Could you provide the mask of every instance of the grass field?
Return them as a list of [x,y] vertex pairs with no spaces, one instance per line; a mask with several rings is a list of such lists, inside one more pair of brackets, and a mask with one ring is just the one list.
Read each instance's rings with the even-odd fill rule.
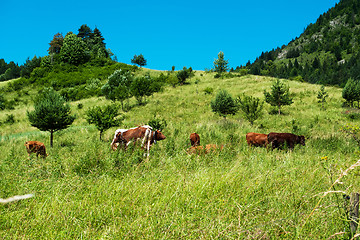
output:
[[[339,130],[345,124],[358,124],[358,115],[345,114],[348,109],[342,108],[341,89],[333,87],[325,87],[329,94],[325,110],[321,110],[316,97],[321,86],[286,80],[294,97],[294,103],[284,108],[284,115],[270,114],[271,107],[265,103],[264,116],[252,126],[238,114],[225,120],[211,112],[210,103],[219,89],[225,89],[235,97],[243,93],[263,98],[263,90],[269,90],[274,79],[250,75],[225,79],[215,79],[213,73],[197,72],[187,85],[175,87],[166,87],[164,91],[153,95],[145,106],[136,106],[124,114],[126,118],[118,128],[125,128],[147,123],[155,115],[168,121],[163,133],[168,137],[152,147],[149,160],[143,159],[143,153],[135,148],[114,152],[109,149],[115,128],[110,129],[104,133],[104,141],[99,141],[97,128],[86,123],[84,114],[88,107],[110,103],[103,98],[91,98],[71,103],[73,113],[78,117],[70,128],[54,134],[54,148],[46,148],[49,155],[46,161],[33,155],[29,161],[24,144],[27,140],[39,140],[49,146],[49,133],[40,131],[32,127],[26,117],[26,111],[32,109],[32,96],[22,96],[28,104],[23,103],[12,110],[0,111],[0,122],[10,114],[14,115],[16,121],[13,125],[5,124],[0,125],[0,198],[32,193],[35,197],[16,202],[0,205],[0,239],[306,239],[349,238],[349,227],[343,195],[359,191],[360,168],[349,169],[345,176],[341,174],[359,160],[359,149],[355,141]],[[245,140],[246,133],[251,132],[267,133],[272,132],[291,132],[306,136],[306,146],[298,146],[292,151],[248,147]],[[201,156],[187,155],[186,150],[190,145],[189,134],[196,131],[200,136],[202,144],[225,144],[224,150]],[[205,94],[204,89],[210,87],[214,89],[214,94]],[[83,104],[84,108],[78,109],[78,103]],[[338,177],[340,183],[332,185]],[[136,105],[133,98],[131,104]]]

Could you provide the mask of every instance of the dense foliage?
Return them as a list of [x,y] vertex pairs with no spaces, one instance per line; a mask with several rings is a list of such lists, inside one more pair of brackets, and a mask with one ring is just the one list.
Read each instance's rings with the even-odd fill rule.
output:
[[238,110],[238,106],[235,100],[231,95],[229,92],[224,89],[222,89],[217,93],[216,98],[212,100],[210,105],[213,112],[218,114],[223,117],[226,118],[227,115],[232,115],[236,114]]
[[28,111],[27,115],[31,125],[37,128],[42,131],[49,131],[51,135],[50,136],[50,146],[53,147],[53,133],[60,130],[64,129],[70,126],[76,118],[75,115],[71,115],[71,111],[70,106],[56,91],[51,88],[47,88],[49,89],[44,89],[36,99],[34,105],[34,111]]
[[123,116],[119,117],[119,109],[118,105],[114,104],[110,104],[112,105],[101,106],[97,106],[90,108],[86,111],[86,119],[89,124],[94,124],[99,131],[99,139],[102,140],[102,136],[103,132],[110,128],[115,126],[119,126],[122,120],[123,120]]

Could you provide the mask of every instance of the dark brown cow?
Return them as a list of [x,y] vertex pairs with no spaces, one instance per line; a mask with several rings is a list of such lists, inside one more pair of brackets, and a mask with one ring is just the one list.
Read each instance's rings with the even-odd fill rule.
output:
[[196,133],[195,132],[190,134],[190,138],[191,146],[194,147],[199,146],[200,144],[200,136]]
[[304,146],[305,146],[305,138],[304,136],[300,136],[290,133],[276,133],[272,132],[268,134],[268,143],[271,144],[271,145],[273,149],[278,148],[282,148],[286,145],[289,149],[293,149],[296,144],[300,144]]
[[188,149],[187,148],[187,153],[190,154],[199,154],[197,155],[206,154],[211,152],[215,152],[217,150],[221,150],[225,147],[223,145],[219,146],[215,144],[208,144],[205,146],[205,150],[203,146],[193,146]]
[[39,155],[44,158],[45,158],[49,155],[46,154],[46,149],[44,143],[37,141],[27,141],[25,144],[27,152],[28,152],[29,158],[30,158],[31,153],[36,153],[37,158]]
[[114,138],[111,144],[111,148],[115,151],[117,148],[117,144],[118,144],[124,147],[124,150],[132,141],[136,142],[140,139],[142,139],[141,147],[146,148],[149,156],[149,152],[151,145],[157,141],[163,140],[166,138],[164,134],[159,131],[160,130],[153,131],[151,127],[147,125],[143,125],[145,126],[141,126],[129,129],[120,129],[116,130]]
[[254,146],[258,147],[258,146],[262,147],[262,146],[266,147],[268,143],[267,134],[264,134],[251,132],[249,133],[247,133],[246,136],[247,144],[250,146]]

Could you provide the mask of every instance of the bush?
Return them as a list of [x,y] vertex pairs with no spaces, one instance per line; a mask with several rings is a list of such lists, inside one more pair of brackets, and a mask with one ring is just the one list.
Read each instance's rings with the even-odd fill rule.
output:
[[208,87],[203,90],[206,95],[208,94],[211,95],[213,93],[214,89],[210,87]]
[[8,115],[7,113],[5,121],[4,122],[4,123],[9,124],[11,125],[15,123],[15,116],[12,114]]
[[164,130],[162,129],[166,128],[167,124],[166,120],[162,118],[157,118],[155,113],[153,120],[152,118],[148,123],[148,125],[152,127],[153,129],[160,130]]
[[212,102],[211,100],[211,105],[212,111],[226,118],[226,116],[230,114],[233,115],[238,111],[238,107],[235,100],[232,97],[226,90],[220,90],[216,97]]

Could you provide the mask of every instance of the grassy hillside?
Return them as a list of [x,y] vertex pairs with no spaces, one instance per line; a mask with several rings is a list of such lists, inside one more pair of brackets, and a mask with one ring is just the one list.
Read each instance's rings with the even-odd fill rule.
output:
[[[143,159],[142,152],[136,149],[114,152],[109,149],[115,128],[106,131],[103,143],[98,140],[98,131],[85,122],[84,113],[89,107],[109,103],[103,98],[92,98],[70,103],[78,118],[71,127],[54,135],[54,147],[47,149],[49,157],[45,160],[34,156],[29,160],[23,143],[28,140],[40,140],[49,146],[49,134],[31,127],[26,117],[26,111],[32,108],[32,93],[20,97],[25,99],[13,110],[0,111],[1,122],[10,114],[14,115],[16,122],[12,125],[3,123],[0,127],[0,197],[5,198],[12,196],[33,193],[36,197],[5,205],[0,205],[0,236],[4,239],[131,239],[260,239],[314,239],[327,238],[338,232],[340,237],[348,236],[348,225],[345,212],[343,195],[359,191],[359,169],[356,168],[341,178],[342,184],[331,185],[343,172],[358,160],[359,152],[355,140],[338,130],[344,125],[358,122],[356,114],[344,114],[347,109],[342,109],[341,88],[326,87],[329,94],[326,110],[321,110],[316,98],[320,86],[287,80],[294,97],[294,104],[284,108],[284,115],[269,114],[270,108],[266,104],[263,117],[252,126],[238,115],[232,116],[225,121],[211,112],[210,102],[220,88],[225,89],[234,96],[243,93],[263,98],[263,89],[270,89],[273,78],[250,75],[225,79],[215,79],[212,73],[197,72],[188,85],[177,87],[168,87],[162,92],[154,94],[146,106],[135,106],[127,113],[121,128],[131,127],[146,123],[156,115],[167,120],[167,127],[163,131],[167,138],[152,147],[149,160]],[[263,148],[248,148],[245,139],[246,133],[251,131],[266,133],[273,131],[301,134],[306,136],[306,146],[296,146],[293,151],[267,150]],[[200,135],[202,144],[216,143],[226,145],[223,151],[203,156],[188,156],[185,151],[189,146],[189,134],[195,131]],[[204,88],[214,87],[214,94],[204,94]],[[84,108],[77,108],[80,102]]]

